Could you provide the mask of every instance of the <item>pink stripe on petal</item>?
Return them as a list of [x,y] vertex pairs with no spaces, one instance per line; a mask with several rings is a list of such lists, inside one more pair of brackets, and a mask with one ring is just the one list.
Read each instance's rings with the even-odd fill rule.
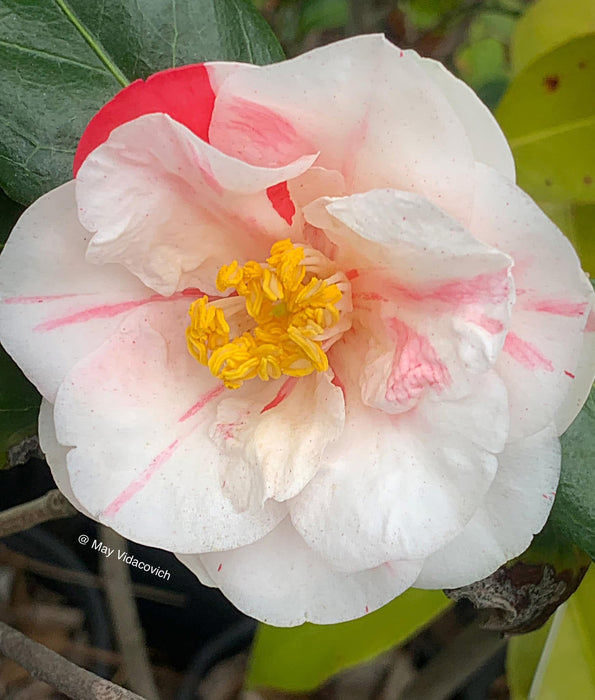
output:
[[102,515],[106,517],[112,517],[117,514],[122,507],[141,490],[146,486],[155,474],[172,456],[180,444],[180,440],[176,439],[154,458],[146,469],[142,472],[140,476],[129,484],[104,510]]
[[572,379],[576,378],[574,377],[576,376],[572,373],[566,370],[564,370],[564,374]]
[[437,301],[456,306],[469,304],[486,303],[498,304],[507,300],[511,290],[511,281],[505,268],[489,273],[485,273],[466,279],[453,280],[432,288],[420,289],[402,285],[392,280],[385,283],[384,286],[389,293],[400,295],[411,301]]
[[510,292],[510,280],[507,269],[489,273],[481,274],[469,279],[464,279],[446,283],[430,292],[429,297],[437,300],[455,304],[469,304],[482,302],[500,303],[506,300]]
[[178,419],[178,422],[184,422],[195,415],[211,401],[220,395],[224,391],[225,387],[224,384],[216,387],[198,399],[196,403]]
[[352,296],[353,299],[361,299],[365,301],[377,301],[388,302],[389,299],[376,292],[363,292],[359,293],[354,293]]
[[543,300],[534,302],[522,303],[523,308],[533,311],[552,314],[567,317],[578,317],[583,316],[589,305],[588,302],[583,302],[577,303],[561,300],[555,300]]
[[522,339],[513,332],[509,332],[504,343],[503,350],[521,365],[528,369],[533,370],[541,369],[550,372],[554,372],[554,364],[547,358],[532,344]]
[[451,383],[450,373],[427,338],[419,334],[400,320],[392,318],[389,325],[396,335],[396,346],[390,375],[387,381],[387,386],[385,396],[386,400],[405,403],[419,396],[424,389],[429,387],[439,392]]
[[54,301],[69,298],[71,298],[84,295],[74,294],[62,294],[60,295],[34,296],[24,296],[10,297],[2,300],[3,303],[8,304],[35,304]]
[[505,324],[501,321],[482,314],[469,313],[464,316],[466,320],[480,327],[489,333],[495,335],[505,330]]
[[[142,299],[132,300],[111,304],[105,304],[92,307],[64,316],[46,321],[34,327],[33,331],[40,332],[46,332],[74,324],[85,323],[94,320],[114,317],[150,303],[157,303],[177,301],[183,298],[195,298],[204,294],[199,290],[190,288],[175,293],[169,297],[165,297],[157,294]],[[215,299],[219,297],[210,297],[210,299]]]
[[298,377],[291,377],[284,382],[276,396],[275,396],[271,402],[264,406],[260,413],[262,414],[276,407],[280,404],[292,393],[297,383]]

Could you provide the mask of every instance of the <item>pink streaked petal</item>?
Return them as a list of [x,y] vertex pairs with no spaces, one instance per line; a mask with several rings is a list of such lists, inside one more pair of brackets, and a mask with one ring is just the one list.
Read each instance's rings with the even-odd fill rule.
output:
[[[121,317],[109,314],[88,319],[83,333],[79,324],[64,325],[45,335],[35,334],[33,330],[61,318],[71,317],[91,307],[105,307],[118,308],[121,304],[143,305],[153,293],[122,267],[111,265],[97,266],[86,261],[85,252],[90,237],[78,220],[73,181],[56,189],[36,201],[21,217],[4,248],[0,261],[0,332],[5,349],[13,356],[28,377],[48,400],[54,401],[58,388],[64,377],[79,360],[97,348],[116,328]],[[40,362],[40,349],[44,358]]]
[[186,126],[201,139],[208,140],[208,131],[215,100],[215,95],[210,82],[208,68],[202,64],[197,64],[168,69],[151,75],[146,81],[137,80],[122,90],[95,115],[86,128],[82,136],[74,159],[73,170],[75,176],[87,156],[96,148],[107,140],[111,132],[117,127],[142,115],[152,113],[165,113]]
[[59,295],[27,296],[19,296],[9,297],[2,299],[2,303],[7,304],[40,304],[60,300],[80,297],[83,295],[75,294],[57,294]]
[[526,301],[522,298],[519,303],[520,307],[526,310],[541,313],[545,313],[568,317],[580,317],[584,315],[589,306],[588,301],[580,302],[575,302],[563,300],[553,299],[534,301]]
[[188,129],[165,114],[148,114],[120,126],[112,131],[108,139],[88,156],[77,175],[77,195],[81,223],[94,234],[87,250],[88,259],[97,263],[116,262],[126,267],[154,291],[165,296],[188,287],[199,287],[209,293],[217,295],[214,279],[220,266],[232,260],[264,259],[268,253],[272,239],[289,236],[294,228],[271,205],[266,189],[300,175],[312,165],[317,155],[304,156],[280,168],[257,167],[228,156],[199,138]]
[[417,333],[397,318],[393,318],[388,321],[395,338],[395,350],[390,372],[386,385],[385,400],[391,403],[410,405],[412,400],[417,400],[422,392],[427,389],[440,392],[451,384],[450,374],[446,366],[440,359],[434,348],[427,338]]
[[[286,165],[301,156],[318,150],[308,140],[299,135],[292,123],[279,113],[261,104],[242,98],[230,99],[225,101],[225,119],[221,119],[221,105],[216,103],[218,117],[210,124],[209,141],[217,148],[228,155],[255,166],[271,168]],[[242,72],[244,78],[249,79],[250,73]]]
[[344,415],[344,400],[342,391],[332,383],[330,373],[314,373],[300,378],[281,379],[252,387],[243,397],[235,394],[225,398],[218,404],[216,421],[211,425],[210,435],[221,451],[221,482],[226,484],[224,491],[239,510],[259,509],[266,500],[285,501],[297,495],[317,472],[322,455],[329,444],[338,439],[343,429]]
[[284,382],[274,398],[261,409],[261,414],[278,406],[286,399],[289,397],[297,384],[298,378],[294,377],[290,377]]
[[[233,75],[222,85],[218,93],[209,132],[212,143],[223,149],[231,141],[234,155],[250,150],[253,130],[260,131],[257,123],[237,124],[236,111],[241,111],[243,103],[254,101],[275,115],[275,120],[285,119],[293,128],[289,146],[295,147],[296,154],[320,151],[318,166],[339,172],[345,177],[348,191],[367,191],[374,187],[390,187],[417,192],[465,220],[472,200],[467,193],[461,198],[460,181],[472,172],[471,145],[460,121],[447,98],[417,63],[378,34],[357,37],[316,49],[294,59]],[[280,136],[273,134],[270,147],[264,142],[261,148],[263,161],[274,159],[276,143],[281,154],[285,153],[285,128]]]
[[155,474],[173,455],[180,443],[180,439],[176,439],[154,458],[144,472],[136,479],[129,484],[103,511],[102,516],[109,519],[116,515],[121,508],[132,498],[136,496],[148,483]]
[[552,362],[541,353],[539,349],[529,342],[521,338],[513,332],[508,332],[503,350],[519,363],[528,369],[535,370],[540,369],[549,372],[554,372],[554,366]]
[[[45,332],[50,331],[74,324],[87,323],[92,320],[113,318],[148,304],[155,303],[174,302],[184,298],[195,299],[203,296],[204,292],[195,288],[179,291],[167,297],[155,294],[143,299],[139,299],[120,302],[116,304],[104,304],[84,309],[62,317],[50,319],[34,327],[34,332]],[[210,300],[220,298],[210,296]]]
[[[568,240],[527,195],[509,180],[488,167],[477,163],[474,179],[462,184],[474,188],[474,203],[470,229],[478,239],[507,253],[515,260],[513,275],[519,295],[512,314],[509,330],[513,333],[496,366],[508,389],[511,413],[511,439],[518,439],[536,433],[554,421],[562,430],[569,425],[585,400],[595,371],[595,353],[585,349],[587,344],[585,306],[593,297],[593,291]],[[569,382],[565,370],[575,375],[576,381]],[[530,344],[530,348],[515,342],[516,337]],[[579,364],[584,369],[577,371]]]
[[254,513],[238,513],[222,492],[219,480],[221,454],[208,435],[225,391],[220,382],[187,351],[184,329],[187,324],[187,301],[182,299],[168,305],[152,304],[130,312],[121,323],[119,329],[96,350],[75,366],[60,387],[55,406],[56,429],[59,441],[68,447],[68,472],[74,495],[93,516],[130,538],[148,545],[178,551],[199,551],[237,547],[262,537],[284,516],[287,510],[278,504],[271,504]]
[[203,409],[208,404],[215,399],[223,394],[225,390],[225,386],[221,384],[221,385],[215,387],[199,398],[197,402],[192,405],[178,420],[180,424],[193,417]]
[[346,384],[346,422],[341,440],[326,449],[318,473],[291,505],[292,521],[307,543],[341,569],[352,572],[379,565],[388,560],[423,557],[444,544],[463,528],[479,504],[494,475],[496,463],[493,453],[503,448],[508,432],[507,396],[503,384],[493,372],[477,378],[472,392],[463,398],[420,401],[414,410],[392,415],[364,405],[358,400],[359,381],[350,348],[342,347],[340,352],[333,350],[333,366]]

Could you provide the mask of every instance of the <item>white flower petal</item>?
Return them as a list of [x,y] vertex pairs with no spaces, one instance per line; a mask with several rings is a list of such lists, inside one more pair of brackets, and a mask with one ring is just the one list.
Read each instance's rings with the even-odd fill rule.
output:
[[511,272],[512,262],[510,257],[481,243],[446,214],[419,195],[391,190],[373,190],[366,193],[335,199],[322,198],[305,208],[305,217],[309,223],[322,229],[337,247],[337,260],[345,268],[351,267],[353,304],[361,323],[370,336],[370,350],[364,364],[362,395],[366,403],[391,413],[409,410],[427,388],[453,392],[460,396],[469,391],[477,373],[484,372],[494,365],[505,341],[514,295]]
[[[341,441],[326,450],[317,474],[291,505],[292,522],[305,541],[338,568],[347,571],[356,571],[377,566],[386,560],[422,558],[437,550],[461,531],[478,507],[494,476],[497,462],[492,452],[503,448],[508,428],[506,390],[494,374],[478,378],[475,393],[456,401],[421,401],[414,411],[392,416],[359,404],[358,389],[348,366],[342,367],[336,360],[338,351],[332,350],[333,366],[346,392],[346,427]],[[341,350],[341,362],[348,362],[344,344]]]
[[184,334],[188,309],[185,302],[176,302],[164,310],[162,306],[133,312],[101,347],[81,361],[68,375],[58,393],[54,412],[58,441],[65,446],[73,446],[66,457],[73,494],[94,517],[134,541],[175,551],[190,552],[236,547],[252,542],[269,532],[286,513],[286,507],[272,502],[255,514],[237,512],[222,492],[219,481],[220,452],[208,436],[209,425],[214,421],[217,403],[226,389],[187,352]]
[[464,221],[471,202],[468,193],[461,193],[460,181],[470,175],[472,164],[471,147],[463,126],[447,98],[416,61],[379,35],[367,35],[353,38],[313,50],[292,60],[231,75],[222,85],[217,95],[209,133],[211,143],[231,155],[262,165],[285,164],[303,154],[321,151],[317,165],[342,172],[351,191],[364,191],[374,187],[391,187],[421,193]]
[[57,487],[76,509],[90,517],[89,513],[75,496],[71,486],[67,468],[67,456],[70,449],[58,443],[53,418],[53,405],[46,400],[42,398],[39,417],[39,440],[41,449],[44,453]]
[[[327,446],[339,438],[344,426],[344,404],[342,391],[333,384],[329,373],[315,373],[302,378],[284,378],[263,387],[255,385],[248,396],[236,397],[232,394],[218,402],[216,419],[209,432],[221,453],[221,479],[226,485],[224,492],[231,498],[238,509],[260,508],[267,499],[284,501],[298,494],[316,473],[323,452]],[[263,402],[261,395],[269,397]]]
[[306,621],[321,624],[331,624],[360,617],[381,607],[408,588],[419,572],[420,562],[393,562],[361,573],[347,574],[335,570],[321,557],[309,548],[298,535],[287,518],[274,530],[256,543],[227,552],[215,552],[199,555],[177,555],[182,562],[201,577],[203,569],[229,600],[245,613],[263,622],[277,626],[296,626]]
[[514,182],[515,178],[515,167],[513,155],[506,139],[498,123],[490,111],[482,102],[474,91],[461,80],[456,77],[439,62],[429,58],[421,57],[414,51],[406,50],[406,55],[416,62],[437,85],[446,97],[464,126],[468,138],[470,139],[474,158],[478,161],[492,167]]
[[164,114],[145,115],[114,129],[107,140],[86,158],[77,176],[77,197],[81,222],[94,235],[89,245],[88,258],[96,262],[118,262],[124,265],[147,285],[161,294],[168,295],[180,289],[196,286],[209,293],[217,294],[214,282],[218,267],[233,260],[265,259],[271,242],[270,236],[281,237],[289,235],[293,228],[275,209],[267,194],[267,188],[302,174],[315,161],[316,155],[304,156],[281,168],[263,168],[252,166],[225,155],[193,134],[189,129]]
[[[507,179],[486,166],[478,165],[474,184],[475,200],[470,229],[479,239],[511,255],[515,262],[513,272],[517,293],[517,299],[512,315],[509,334],[496,368],[509,390],[511,414],[511,437],[516,438],[536,433],[554,420],[558,423],[560,433],[572,421],[588,394],[595,371],[595,352],[586,358],[582,351],[586,324],[593,302],[593,292],[580,267],[580,263],[570,243],[529,197]],[[582,353],[581,378],[576,381],[577,367]]]
[[465,585],[486,577],[506,562],[522,553],[529,545],[533,536],[543,528],[552,506],[559,477],[560,465],[560,447],[555,428],[552,424],[536,434],[509,444],[498,458],[498,472],[482,504],[465,529],[451,542],[427,558],[415,586],[423,588],[453,588]]
[[94,266],[85,261],[85,251],[90,235],[78,222],[73,182],[69,182],[40,198],[24,213],[14,229],[0,257],[0,332],[5,349],[12,355],[27,376],[47,399],[53,401],[59,385],[70,368],[80,359],[99,346],[118,325],[124,313],[151,301],[152,292],[123,268],[114,265]]

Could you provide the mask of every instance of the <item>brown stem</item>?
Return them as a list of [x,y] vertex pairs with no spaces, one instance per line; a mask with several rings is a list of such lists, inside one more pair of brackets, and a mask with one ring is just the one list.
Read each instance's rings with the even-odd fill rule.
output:
[[47,521],[76,515],[77,511],[62,494],[59,490],[55,489],[39,498],[21,505],[11,508],[0,513],[0,538],[28,529],[36,525]]
[[128,685],[148,700],[158,700],[159,696],[154,680],[146,648],[144,634],[141,626],[135,601],[128,567],[119,555],[126,555],[127,544],[125,539],[107,526],[100,525],[100,535],[102,543],[112,550],[113,554],[102,558],[100,564],[117,643],[122,655]]
[[84,669],[80,668],[60,655],[38,643],[33,641],[4,623],[0,621],[0,653],[13,660],[30,673],[32,677],[47,683],[57,690],[73,700],[144,700],[141,696],[120,687]]

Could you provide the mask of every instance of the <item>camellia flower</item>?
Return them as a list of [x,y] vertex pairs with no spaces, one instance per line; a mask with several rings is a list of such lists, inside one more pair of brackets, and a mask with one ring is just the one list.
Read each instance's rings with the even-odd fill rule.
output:
[[512,155],[494,119],[470,89],[435,62],[398,49],[379,36],[363,36],[325,47],[273,66],[209,63],[166,71],[125,88],[88,124],[75,159],[75,179],[36,201],[20,220],[2,254],[2,342],[44,396],[40,418],[40,440],[59,488],[83,512],[135,541],[173,551],[207,585],[216,586],[245,613],[277,625],[346,621],[378,608],[409,587],[456,587],[480,579],[525,549],[547,520],[561,468],[558,437],[573,420],[588,394],[594,374],[593,292],[568,241],[515,184]]

